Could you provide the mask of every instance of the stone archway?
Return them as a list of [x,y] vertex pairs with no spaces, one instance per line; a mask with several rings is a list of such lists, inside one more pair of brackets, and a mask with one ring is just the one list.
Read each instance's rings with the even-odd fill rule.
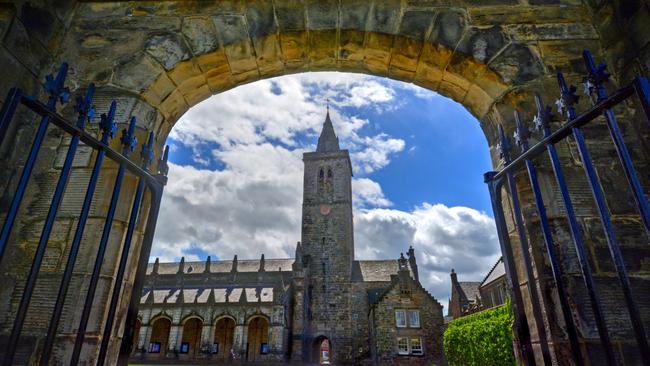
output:
[[[157,157],[173,124],[186,110],[208,96],[262,78],[305,71],[334,70],[372,74],[412,82],[460,102],[478,118],[490,144],[495,167],[499,164],[495,151],[494,126],[501,122],[511,132],[513,109],[532,110],[533,92],[539,92],[547,103],[558,97],[552,72],[562,68],[571,83],[581,82],[580,52],[587,47],[609,62],[616,83],[628,82],[635,73],[647,73],[650,47],[643,35],[649,10],[639,3],[559,1],[532,5],[528,3],[459,1],[452,7],[397,1],[343,1],[335,2],[184,2],[69,2],[56,8],[29,3],[0,5],[0,34],[5,36],[0,50],[1,74],[0,96],[13,84],[37,95],[40,79],[62,60],[71,62],[70,85],[74,93],[93,80],[98,86],[95,102],[99,113],[106,111],[110,98],[118,99],[120,123],[130,114],[138,117],[138,138],[142,142],[149,131],[155,132]],[[20,289],[37,237],[17,234],[11,249],[0,264],[1,282],[8,284],[0,293],[2,314],[0,336],[6,336],[15,312],[10,299],[15,289]],[[54,298],[76,210],[68,209],[58,214],[58,233],[48,249],[45,272],[53,275],[40,277],[36,287],[40,298]],[[545,321],[552,334],[554,353],[559,357],[568,350],[553,298],[554,288],[549,278],[540,239],[535,239],[532,250],[544,299]],[[31,120],[25,119],[25,124],[17,127],[16,139],[0,147],[0,187],[3,203],[11,196],[24,151],[29,145]],[[97,202],[75,273],[74,285],[82,286],[93,255],[111,189],[106,182],[98,189]],[[107,296],[117,260],[119,239],[125,228],[126,217],[117,218],[98,296]],[[647,290],[650,282],[642,276],[648,249],[635,244],[643,241],[635,230],[625,230],[634,274],[639,274],[636,287]],[[17,224],[17,232],[32,233],[42,224],[42,196],[33,193],[24,204],[27,219]],[[58,358],[63,360],[76,330],[74,307],[64,311]],[[54,182],[49,178],[57,168],[53,159],[40,164],[36,173],[42,176],[32,192],[48,192]],[[27,324],[33,324],[21,343],[30,348],[37,344],[43,333],[36,312],[29,311]],[[594,225],[594,211],[585,203],[582,224],[593,238],[593,253],[603,252]],[[610,189],[620,180],[610,165],[604,163],[598,170]],[[608,262],[598,263],[598,277],[616,293]],[[623,228],[631,222],[629,207],[611,202]],[[628,348],[629,325],[623,319],[620,323],[619,347]],[[644,167],[650,163],[647,142],[641,141],[637,159]],[[122,206],[127,207],[133,194],[135,181],[125,183]],[[72,182],[81,185],[89,166],[76,166]],[[567,145],[564,156],[577,169],[568,171],[569,178],[579,180],[578,168]],[[83,303],[81,291],[68,293],[66,304]],[[589,306],[578,289],[576,305],[581,313]],[[51,136],[49,147],[53,152],[63,142],[60,136]],[[593,326],[585,325],[586,343],[594,344]],[[89,334],[84,347],[96,347],[98,336]],[[91,323],[91,332],[101,329],[103,320],[100,316]],[[108,166],[103,173],[107,178],[115,174],[115,167]],[[569,281],[579,287],[576,273],[571,272]],[[630,109],[621,121],[631,120],[635,111]],[[28,355],[39,350],[25,347],[22,353]],[[69,208],[77,203],[73,198],[65,197]],[[136,254],[141,249],[139,240],[131,248]],[[118,311],[117,322],[123,322],[125,311]],[[133,270],[127,276],[127,282],[133,283]],[[530,202],[530,193],[521,196]],[[596,139],[607,139],[596,133]]]
[[328,337],[322,335],[315,338],[312,343],[311,352],[310,362],[320,364],[329,364],[333,361],[331,357],[332,353],[332,345]]
[[152,327],[150,341],[147,352],[157,354],[159,358],[165,358],[168,346],[171,327],[171,321],[167,318],[162,317],[155,319],[152,323]]
[[192,317],[183,322],[182,337],[179,350],[183,358],[195,358],[200,353],[201,341],[201,335],[203,326],[203,322],[198,317]]
[[255,362],[267,359],[266,354],[269,354],[269,322],[264,316],[256,316],[249,320],[247,332],[246,347],[246,362]]
[[136,321],[134,328],[133,335],[133,339],[132,341],[134,346],[133,347],[133,351],[136,351],[138,348],[139,338],[142,325],[141,319],[137,318]]
[[216,354],[215,358],[218,360],[223,361],[229,360],[231,356],[231,351],[234,345],[234,335],[236,322],[233,318],[225,316],[220,318],[216,321],[213,344],[216,344]]

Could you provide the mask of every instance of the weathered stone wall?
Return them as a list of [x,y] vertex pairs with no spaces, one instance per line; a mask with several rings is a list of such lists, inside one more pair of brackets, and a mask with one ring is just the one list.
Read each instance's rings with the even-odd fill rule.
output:
[[[534,91],[550,104],[558,95],[554,71],[564,70],[568,81],[578,85],[584,73],[580,53],[584,47],[607,59],[614,73],[614,84],[626,83],[636,73],[646,74],[648,62],[647,28],[648,8],[642,1],[555,0],[551,1],[514,0],[410,2],[406,1],[272,2],[79,2],[18,1],[0,5],[0,56],[1,96],[14,83],[30,93],[38,93],[39,81],[63,59],[71,63],[69,86],[77,93],[91,80],[98,84],[97,111],[106,111],[109,98],[117,97],[123,114],[117,120],[123,124],[130,114],[139,117],[138,139],[143,141],[148,131],[155,131],[157,156],[175,121],[189,108],[210,95],[257,79],[297,72],[327,70],[361,72],[415,83],[460,102],[479,119],[493,154],[495,167],[499,165],[495,149],[495,125],[503,122],[509,135],[513,128],[512,111],[519,107],[527,121],[532,118]],[[22,221],[16,224],[9,249],[1,264],[0,313],[0,341],[8,334],[44,214],[43,205],[51,194],[57,171],[55,158],[66,146],[61,133],[51,132],[21,210]],[[558,146],[587,237],[604,305],[619,357],[632,365],[638,358],[620,293],[573,144],[569,141]],[[643,238],[625,190],[624,180],[604,131],[599,127],[587,131],[596,156],[605,160],[598,167],[615,221],[646,327],[650,329],[650,311],[647,238]],[[67,253],[76,215],[71,195],[65,198],[72,208],[60,216],[29,316],[21,344],[38,348]],[[601,359],[589,308],[577,270],[557,193],[549,170],[541,168],[540,174],[545,186],[545,197],[556,224],[557,241],[566,265],[575,313],[591,359]],[[4,215],[34,130],[33,116],[22,115],[9,131],[11,138],[0,145],[0,215]],[[535,234],[532,241],[532,251],[545,314],[545,325],[552,337],[554,354],[563,360],[567,349],[553,284],[540,236]],[[73,288],[85,288],[110,193],[115,167],[107,165],[77,267]],[[107,298],[135,182],[128,181],[125,186],[97,299]],[[640,173],[648,170],[648,127],[634,105],[620,112],[627,139],[636,146],[633,157]],[[67,306],[60,332],[63,343],[76,332],[78,311],[85,291],[73,291],[66,300]],[[94,358],[105,311],[103,301],[96,301],[84,357]],[[538,233],[530,192],[521,189],[529,232]],[[76,167],[71,184],[83,191],[89,164]],[[37,350],[25,348],[18,363],[35,362]],[[134,258],[140,250],[139,240],[133,247]],[[589,103],[584,97],[578,109],[583,110]],[[649,175],[640,174],[647,190]],[[518,272],[525,288],[525,281],[520,267]],[[515,255],[520,259],[514,234]],[[132,271],[127,277],[128,284],[134,279]],[[525,175],[518,180],[526,188]]]
[[[288,350],[287,336],[289,329],[289,315],[285,313],[289,307],[290,299],[284,291],[284,284],[289,284],[291,280],[291,272],[273,271],[243,272],[214,272],[214,263],[211,271],[203,272],[205,262],[200,262],[200,268],[190,273],[182,272],[171,274],[149,273],[146,278],[145,289],[146,300],[142,300],[138,316],[142,324],[132,360],[148,360],[162,357],[190,361],[198,359],[217,359],[210,352],[215,335],[215,328],[217,320],[225,316],[235,319],[233,350],[238,359],[246,359],[248,325],[251,319],[257,316],[262,316],[269,321],[269,353],[262,357],[267,360],[284,361]],[[172,301],[158,299],[149,291],[172,289],[171,297],[175,291],[192,290],[209,292],[213,289],[228,289],[232,292],[234,288],[242,289],[270,289],[270,296],[263,300],[257,293],[258,301],[250,301],[247,294],[241,293],[238,300],[222,299],[217,300],[208,295],[207,299],[191,301],[179,295]],[[198,317],[203,323],[200,350],[196,357],[179,353],[184,322],[191,317]],[[151,336],[152,321],[162,315],[172,320],[172,329],[166,351],[162,351],[162,355],[147,352]],[[229,352],[229,350],[220,350],[220,352]]]
[[[238,359],[245,359],[248,323],[253,317],[262,315],[269,320],[269,354],[264,356],[268,360],[284,361],[287,346],[284,342],[285,324],[278,322],[278,312],[283,311],[283,305],[249,303],[244,305],[201,304],[153,305],[142,304],[139,314],[142,324],[136,350],[132,357],[133,361],[159,358],[157,354],[151,354],[146,351],[150,342],[152,321],[160,316],[166,316],[172,319],[172,328],[167,349],[163,353],[165,358],[193,360],[210,359],[215,357],[210,352],[214,338],[216,321],[223,316],[229,316],[236,320],[233,349]],[[197,356],[189,358],[185,355],[179,353],[182,336],[183,324],[190,317],[199,317],[203,324],[201,342],[200,340],[201,349]]]

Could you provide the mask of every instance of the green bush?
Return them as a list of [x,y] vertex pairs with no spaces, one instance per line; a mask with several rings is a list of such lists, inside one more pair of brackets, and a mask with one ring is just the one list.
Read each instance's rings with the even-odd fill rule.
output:
[[450,366],[468,366],[472,365],[491,366],[515,365],[515,359],[513,351],[512,328],[513,318],[510,303],[451,321],[444,334],[444,347],[445,355]]

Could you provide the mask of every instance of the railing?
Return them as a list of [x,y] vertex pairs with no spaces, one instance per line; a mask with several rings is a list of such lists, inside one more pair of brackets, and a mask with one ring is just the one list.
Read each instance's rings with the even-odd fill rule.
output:
[[525,166],[530,183],[546,249],[558,295],[562,314],[574,362],[578,365],[584,364],[578,333],[567,295],[567,290],[562,279],[563,272],[560,266],[533,159],[547,151],[564,206],[583,281],[588,294],[595,321],[608,365],[616,365],[614,351],[605,321],[582,233],[573,205],[555,144],[570,136],[575,140],[582,164],[598,211],[610,254],[616,270],[635,337],[643,362],[650,365],[650,354],[646,332],[631,286],[601,185],[598,179],[581,127],[593,121],[600,116],[604,117],[621,164],[647,234],[650,238],[650,209],[612,108],[634,95],[638,97],[646,118],[650,117],[650,85],[645,78],[639,77],[609,96],[604,86],[609,77],[604,64],[596,65],[590,53],[584,50],[583,57],[588,73],[584,83],[585,93],[596,102],[591,108],[579,115],[574,108],[578,99],[575,86],[568,86],[561,71],[557,74],[560,96],[556,103],[560,113],[566,116],[567,121],[553,133],[550,127],[553,117],[550,106],[544,105],[540,97],[536,96],[537,111],[534,121],[536,129],[542,133],[543,139],[531,147],[528,142],[530,132],[520,118],[519,113],[515,112],[516,128],[514,138],[522,152],[515,160],[510,157],[511,145],[503,130],[502,126],[498,125],[499,152],[505,167],[499,171],[485,173],[485,180],[489,187],[496,225],[515,313],[515,330],[522,348],[523,361],[529,365],[535,365],[528,326],[507,225],[502,204],[502,187],[506,185],[513,211],[514,223],[522,255],[525,281],[528,287],[533,316],[545,365],[551,365],[548,336],[545,329],[529,251],[529,242],[525,228],[514,174]]
[[109,147],[109,140],[114,137],[116,127],[115,118],[116,104],[113,100],[107,114],[102,114],[99,123],[101,141],[84,130],[87,124],[92,122],[95,114],[92,104],[95,88],[93,84],[89,85],[85,95],[76,98],[77,121],[73,124],[56,112],[56,105],[68,103],[70,93],[64,85],[68,67],[64,62],[55,77],[48,75],[43,89],[50,95],[46,104],[24,94],[21,89],[15,88],[10,90],[0,113],[0,144],[4,141],[17,108],[21,105],[41,116],[41,120],[37,130],[0,233],[0,262],[3,259],[16,218],[49,126],[54,125],[70,135],[71,139],[32,262],[4,353],[3,365],[8,366],[13,364],[25,320],[48,243],[68,182],[79,143],[83,143],[97,152],[69,253],[40,357],[40,365],[49,364],[60,318],[73,274],[73,270],[81,244],[92,201],[105,157],[112,160],[119,166],[113,186],[113,190],[86,295],[73,351],[71,355],[70,366],[78,364],[108,242],[124,179],[127,172],[136,177],[138,182],[120,257],[105,325],[102,334],[97,365],[104,365],[109,342],[114,331],[115,315],[121,292],[132,241],[146,188],[149,192],[151,204],[147,218],[143,241],[137,261],[136,276],[128,309],[120,353],[120,361],[125,364],[131,349],[133,326],[136,320],[139,297],[143,284],[164,185],[166,185],[168,146],[158,162],[156,175],[151,174],[149,167],[154,158],[153,149],[153,133],[149,134],[148,141],[141,147],[141,165],[135,163],[128,157],[138,144],[135,136],[136,118],[131,118],[127,129],[122,131],[121,141],[122,151],[118,152]]

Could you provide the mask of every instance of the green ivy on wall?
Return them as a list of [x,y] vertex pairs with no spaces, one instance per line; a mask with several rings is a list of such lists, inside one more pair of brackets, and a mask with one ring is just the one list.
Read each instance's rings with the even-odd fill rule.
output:
[[491,366],[515,365],[515,359],[513,349],[512,328],[513,318],[510,303],[451,321],[444,334],[444,347],[445,355],[450,366],[468,366],[472,365]]

